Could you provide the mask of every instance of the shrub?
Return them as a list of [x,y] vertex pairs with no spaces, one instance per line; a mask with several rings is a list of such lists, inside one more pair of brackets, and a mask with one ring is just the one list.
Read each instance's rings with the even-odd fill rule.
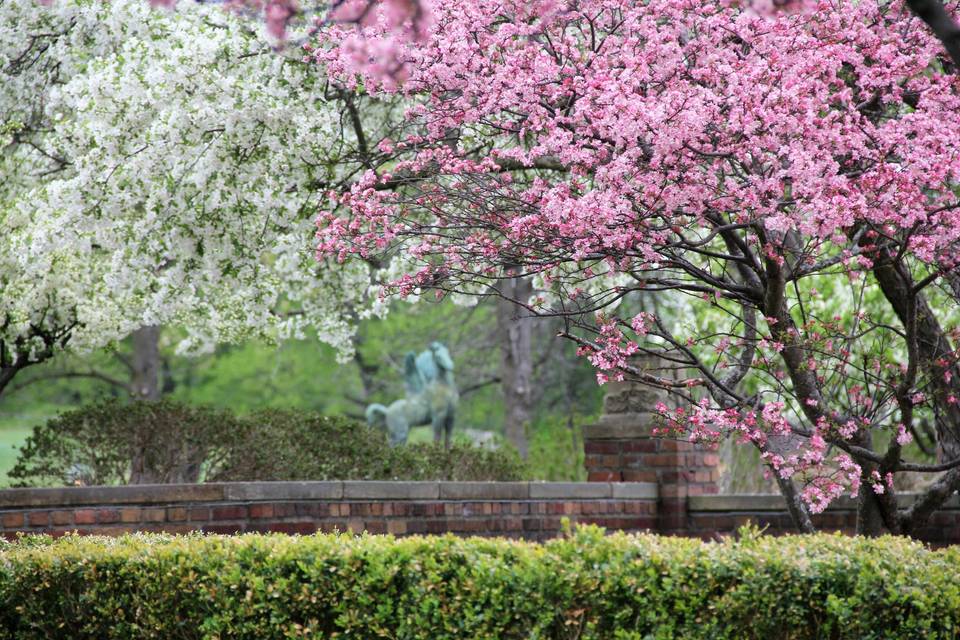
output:
[[960,631],[960,549],[935,551],[901,538],[860,539],[826,535],[773,538],[752,535],[718,544],[687,539],[615,534],[605,538],[597,528],[583,527],[569,537],[540,545],[503,540],[339,535],[291,536],[129,536],[121,538],[69,537],[57,540],[30,538],[0,549],[0,639],[157,639],[387,638],[436,640],[515,639],[600,640],[764,638],[805,639],[955,638]]
[[207,477],[211,481],[275,480],[373,479],[382,477],[389,464],[389,445],[384,434],[354,420],[339,416],[326,416],[308,411],[270,409],[256,412],[241,419],[241,428],[237,435],[224,443],[216,464],[212,465]]
[[523,464],[511,449],[489,450],[465,444],[456,444],[447,449],[436,443],[422,443],[390,448],[385,433],[353,420],[294,410],[265,410],[244,418],[241,437],[233,439],[226,447],[222,462],[208,476],[210,480],[314,480],[337,479],[364,480],[517,480],[523,478]]
[[464,443],[454,443],[446,450],[442,444],[430,442],[405,445],[392,449],[388,467],[381,479],[412,480],[488,481],[516,481],[526,478],[526,468],[516,451],[509,446],[503,445],[495,450]]
[[213,455],[217,445],[234,437],[241,426],[231,413],[202,407],[195,407],[170,401],[122,403],[110,400],[66,412],[34,428],[18,455],[18,460],[8,475],[19,486],[60,484],[122,484],[130,482],[195,482],[199,478],[202,465]]
[[164,400],[156,403],[107,401],[70,411],[34,428],[9,475],[20,486],[58,484],[122,484],[130,482],[176,482],[265,480],[365,480],[386,479],[409,480],[518,480],[524,476],[524,466],[512,449],[487,450],[469,445],[455,445],[448,450],[432,443],[390,448],[383,433],[351,419],[297,410],[264,410],[239,419],[230,412],[197,407]]

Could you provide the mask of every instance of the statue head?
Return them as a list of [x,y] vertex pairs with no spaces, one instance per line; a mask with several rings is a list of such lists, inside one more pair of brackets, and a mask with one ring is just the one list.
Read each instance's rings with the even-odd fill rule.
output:
[[428,346],[438,367],[446,371],[451,372],[454,370],[454,365],[448,349],[440,342],[434,341]]
[[404,379],[405,389],[408,396],[416,394],[422,391],[427,381],[423,373],[418,366],[416,352],[410,351],[405,355],[404,366]]

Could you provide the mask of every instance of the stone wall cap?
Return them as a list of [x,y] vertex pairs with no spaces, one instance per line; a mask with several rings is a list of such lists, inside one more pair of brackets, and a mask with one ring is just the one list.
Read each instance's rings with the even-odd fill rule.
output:
[[612,497],[616,499],[651,499],[655,500],[659,497],[658,484],[650,482],[628,482],[626,483],[611,483]]
[[39,488],[25,488],[0,490],[0,509],[20,507],[43,507],[120,504],[146,504],[188,502],[204,502],[221,501],[225,499],[224,485],[219,483],[207,484],[173,484],[106,486]]
[[343,481],[343,499],[384,499],[407,500],[439,500],[439,482],[421,481]]
[[529,495],[531,499],[577,499],[608,498],[612,497],[611,483],[603,482],[530,482],[529,487]]
[[[688,511],[730,512],[786,511],[786,504],[783,497],[777,494],[733,494],[731,495],[714,495],[692,496],[688,498]],[[836,500],[828,507],[828,511],[856,510],[856,501],[847,495]],[[907,508],[915,502],[919,495],[915,493],[902,493],[897,496],[899,508]],[[942,509],[960,509],[960,500],[954,495],[943,505]]]
[[462,482],[449,481],[439,483],[440,498],[448,500],[524,500],[529,498],[529,482]]
[[627,413],[601,416],[596,423],[584,426],[583,436],[585,440],[612,439],[618,440],[644,438],[650,438],[654,426],[655,416],[649,413]]
[[786,504],[782,496],[777,494],[735,494],[733,495],[712,495],[690,496],[687,503],[689,511],[786,511]]
[[316,499],[331,500],[338,500],[343,498],[344,490],[342,481],[277,481],[273,482],[246,482],[224,483],[224,495],[227,500],[244,501],[271,500],[312,500]]

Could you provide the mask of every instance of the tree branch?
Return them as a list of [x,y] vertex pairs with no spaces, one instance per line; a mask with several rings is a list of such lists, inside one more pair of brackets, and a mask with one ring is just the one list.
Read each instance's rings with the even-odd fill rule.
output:
[[911,10],[930,27],[936,37],[941,41],[952,60],[955,67],[960,68],[960,27],[939,0],[906,0],[906,3]]

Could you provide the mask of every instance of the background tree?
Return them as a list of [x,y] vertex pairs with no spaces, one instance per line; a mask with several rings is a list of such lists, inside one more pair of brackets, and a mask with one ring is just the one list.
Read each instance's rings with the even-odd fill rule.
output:
[[[660,406],[665,428],[692,440],[736,439],[757,447],[783,492],[799,528],[812,530],[810,515],[846,491],[858,496],[861,533],[911,532],[960,486],[960,377],[955,348],[958,293],[953,287],[960,232],[960,140],[943,132],[960,130],[960,98],[943,47],[905,7],[873,2],[820,3],[815,11],[763,16],[742,7],[703,2],[587,3],[572,5],[495,2],[436,9],[429,45],[404,49],[402,83],[364,74],[366,90],[418,99],[401,133],[380,146],[388,156],[339,196],[339,207],[321,215],[320,256],[329,258],[410,256],[387,290],[403,295],[426,288],[479,295],[517,277],[533,279],[533,299],[514,298],[528,313],[565,318],[563,336],[576,342],[599,370],[599,377],[627,375],[667,390],[681,401],[677,410]],[[357,80],[340,28],[328,28],[315,56],[349,87]],[[894,476],[910,472],[936,474],[922,496],[906,510],[897,510]],[[938,461],[909,460],[904,450],[924,421],[935,425]],[[640,292],[680,308],[674,316],[635,310]],[[640,371],[629,362],[639,352],[659,355],[666,371]]]
[[[0,391],[26,366],[47,359],[68,343],[81,351],[106,344],[141,328],[172,324],[188,329],[178,349],[182,352],[208,352],[216,343],[258,336],[279,339],[302,336],[307,328],[349,355],[351,330],[347,317],[365,305],[370,269],[364,264],[334,270],[320,268],[311,260],[312,217],[324,189],[347,179],[361,164],[365,141],[355,137],[354,123],[368,116],[357,98],[329,92],[314,68],[277,53],[239,20],[221,11],[185,3],[178,12],[154,11],[142,2],[91,3],[64,2],[45,7],[29,0],[15,0],[0,7],[0,61],[4,175],[9,177],[0,188],[2,298],[0,302]],[[150,396],[155,394],[154,362],[140,371]],[[384,123],[391,106],[381,103],[370,117]],[[375,136],[378,125],[368,125],[368,135]]]

